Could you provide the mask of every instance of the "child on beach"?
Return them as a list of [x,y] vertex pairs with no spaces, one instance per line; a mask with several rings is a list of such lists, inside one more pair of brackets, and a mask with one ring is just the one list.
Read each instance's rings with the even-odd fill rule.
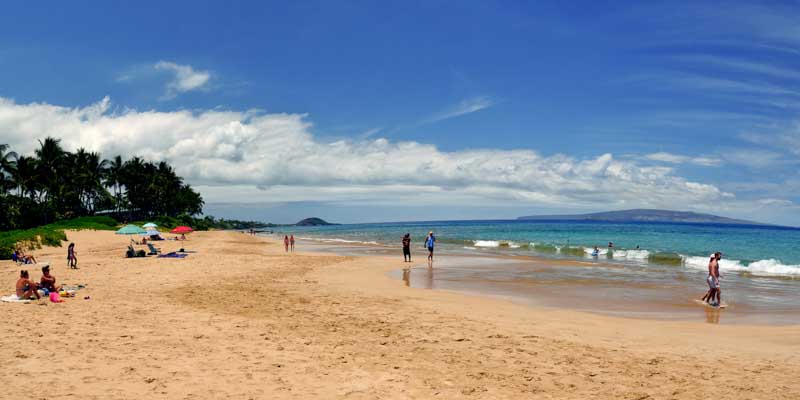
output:
[[70,243],[68,247],[68,255],[67,253],[68,267],[71,269],[78,269],[77,265],[77,261],[75,249],[74,250],[75,245],[74,243]]
[[406,233],[402,239],[402,243],[404,259],[404,262],[411,262],[411,257],[410,246],[411,242],[410,235],[409,233]]

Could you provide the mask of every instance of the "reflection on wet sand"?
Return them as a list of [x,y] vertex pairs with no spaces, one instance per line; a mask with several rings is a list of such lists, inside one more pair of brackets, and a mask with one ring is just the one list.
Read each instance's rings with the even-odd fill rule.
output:
[[719,324],[721,311],[720,309],[713,307],[705,307],[706,321],[708,323],[715,324]]
[[[402,276],[405,286],[426,289],[433,289],[437,286],[434,285],[434,268],[414,268],[410,267],[402,270]],[[414,281],[412,286],[412,275],[414,275]]]

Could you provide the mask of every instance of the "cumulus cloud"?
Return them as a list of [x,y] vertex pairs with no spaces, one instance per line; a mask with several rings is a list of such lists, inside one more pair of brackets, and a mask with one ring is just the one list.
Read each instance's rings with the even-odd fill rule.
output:
[[715,158],[705,157],[693,157],[664,152],[659,152],[655,153],[645,154],[645,158],[649,160],[662,162],[676,164],[690,164],[702,166],[716,166],[720,165],[720,160]]
[[186,180],[199,188],[209,201],[267,202],[272,201],[332,200],[356,202],[389,203],[404,199],[415,202],[434,201],[443,204],[508,204],[571,207],[662,207],[694,209],[717,206],[720,201],[733,200],[734,196],[712,185],[691,181],[676,175],[670,167],[639,165],[636,161],[616,159],[611,153],[580,159],[561,154],[545,156],[530,150],[495,150],[491,149],[445,152],[429,144],[414,142],[394,142],[384,139],[325,142],[310,134],[311,124],[303,114],[266,113],[259,111],[111,111],[108,97],[87,107],[71,108],[42,103],[18,104],[11,100],[0,98],[0,142],[9,143],[15,150],[25,153],[33,151],[38,137],[57,136],[68,150],[81,147],[100,152],[106,157],[139,155],[151,160],[169,160]]
[[173,78],[168,82],[164,98],[169,99],[173,98],[182,93],[200,89],[206,87],[211,77],[211,73],[207,71],[195,70],[191,65],[181,65],[173,62],[165,61],[160,61],[152,66],[156,71],[166,71],[173,74]]

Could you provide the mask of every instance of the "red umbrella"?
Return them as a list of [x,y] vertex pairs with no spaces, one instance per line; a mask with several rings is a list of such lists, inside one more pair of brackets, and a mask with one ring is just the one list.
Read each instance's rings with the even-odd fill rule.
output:
[[193,232],[193,229],[187,226],[179,226],[170,231],[170,232],[176,234],[184,234]]

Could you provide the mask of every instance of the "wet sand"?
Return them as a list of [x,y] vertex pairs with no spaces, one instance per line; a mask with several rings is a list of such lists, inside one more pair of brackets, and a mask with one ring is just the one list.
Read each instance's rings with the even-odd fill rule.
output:
[[[0,304],[0,358],[5,372],[0,376],[5,398],[163,399],[262,398],[419,398],[618,398],[635,399],[658,398],[692,399],[701,398],[797,398],[800,386],[795,377],[800,373],[800,326],[731,326],[679,321],[658,321],[622,318],[518,304],[507,300],[407,287],[389,275],[405,266],[395,257],[357,257],[315,253],[285,254],[279,243],[234,232],[198,232],[182,245],[198,252],[185,259],[121,259],[127,239],[105,232],[79,232],[67,234],[77,244],[80,270],[70,272],[62,262],[65,248],[35,251],[38,259],[52,261],[53,274],[62,282],[89,284],[77,297],[62,304]],[[18,268],[9,262],[0,262],[0,291],[11,293]],[[51,392],[30,391],[47,381]],[[167,251],[178,243],[162,242]]]
[[[583,260],[485,252],[438,252],[434,269],[428,269],[424,252],[420,251],[414,263],[406,264],[404,270],[390,272],[392,279],[402,279],[407,286],[424,289],[445,290],[506,299],[533,306],[581,311],[624,317],[731,324],[746,324],[787,325],[800,324],[800,282],[790,277],[754,277],[739,273],[726,273],[723,279],[723,309],[711,307],[698,300],[708,288],[705,283],[705,272],[680,266],[638,265],[616,263],[612,261]],[[303,246],[321,251],[349,255],[377,255],[397,257],[398,249],[379,245],[343,244],[335,245],[317,241],[304,241]]]

